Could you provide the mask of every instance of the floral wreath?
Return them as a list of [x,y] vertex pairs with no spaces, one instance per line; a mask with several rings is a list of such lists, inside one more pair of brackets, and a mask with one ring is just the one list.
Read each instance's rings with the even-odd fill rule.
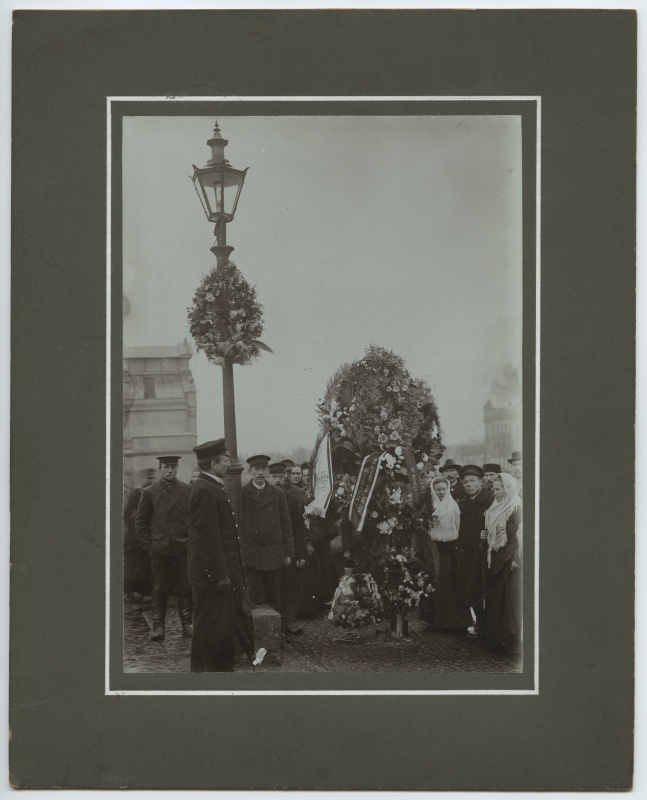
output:
[[330,441],[334,483],[329,515],[347,518],[363,458],[374,453],[382,453],[381,466],[363,530],[354,534],[357,574],[356,600],[349,606],[333,609],[330,619],[338,625],[357,627],[381,620],[394,612],[405,613],[433,591],[429,552],[429,532],[433,510],[429,492],[420,499],[413,490],[408,470],[415,469],[424,477],[432,473],[444,450],[437,407],[429,386],[424,381],[412,378],[401,356],[372,344],[361,360],[342,365],[328,382],[325,395],[317,407],[320,428],[319,441],[327,434]]
[[263,333],[263,306],[257,301],[255,288],[248,283],[232,261],[215,267],[204,276],[194,295],[192,306],[187,309],[191,334],[198,349],[204,352],[210,362],[223,366],[227,358],[237,365],[247,365],[258,356],[261,350],[272,352],[258,337]]

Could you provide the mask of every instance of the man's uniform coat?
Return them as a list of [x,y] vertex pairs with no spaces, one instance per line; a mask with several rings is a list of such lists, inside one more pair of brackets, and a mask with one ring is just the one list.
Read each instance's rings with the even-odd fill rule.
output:
[[260,493],[251,480],[242,490],[242,525],[243,559],[245,566],[256,570],[267,571],[280,569],[286,557],[294,558],[295,552],[291,521],[285,494],[267,482]]
[[146,551],[152,550],[161,555],[170,556],[185,553],[189,535],[189,497],[191,486],[175,479],[172,489],[161,479],[155,483],[142,489],[135,520],[136,535]]
[[[245,584],[237,520],[224,484],[209,474],[202,472],[191,489],[189,501],[190,511],[190,528],[188,548],[189,579],[195,590],[196,605],[191,653],[191,672],[233,671],[236,613],[242,605]],[[218,587],[218,582],[229,577],[230,584]]]

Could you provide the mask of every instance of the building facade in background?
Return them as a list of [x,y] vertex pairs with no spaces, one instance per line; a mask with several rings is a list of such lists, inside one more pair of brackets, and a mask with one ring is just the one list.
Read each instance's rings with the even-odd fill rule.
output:
[[522,424],[521,383],[516,369],[510,364],[505,364],[498,375],[492,382],[487,401],[484,407],[485,445],[485,461],[499,463],[503,466],[514,450],[522,451]]
[[124,486],[131,487],[136,486],[141,469],[158,468],[157,456],[166,454],[181,455],[178,476],[180,480],[188,482],[196,465],[195,455],[192,449],[197,443],[196,410],[196,390],[190,367],[192,349],[186,340],[175,346],[141,347],[124,347],[123,372],[124,406],[123,419]]
[[496,378],[492,380],[483,409],[484,433],[484,440],[449,445],[444,454],[444,459],[451,458],[461,464],[470,464],[499,463],[504,471],[509,471],[508,459],[513,451],[522,451],[522,403],[521,384],[517,370],[509,363],[502,366]]

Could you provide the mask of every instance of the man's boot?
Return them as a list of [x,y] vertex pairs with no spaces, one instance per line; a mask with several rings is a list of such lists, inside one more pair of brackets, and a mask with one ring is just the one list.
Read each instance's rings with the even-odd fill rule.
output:
[[151,641],[162,641],[165,637],[165,624],[167,597],[165,593],[154,591],[151,596],[151,610],[153,622],[153,630],[151,634]]
[[182,631],[182,636],[186,638],[191,638],[193,634],[193,628],[192,624],[193,618],[193,608],[191,591],[184,593],[177,593],[177,601],[178,613],[180,618]]

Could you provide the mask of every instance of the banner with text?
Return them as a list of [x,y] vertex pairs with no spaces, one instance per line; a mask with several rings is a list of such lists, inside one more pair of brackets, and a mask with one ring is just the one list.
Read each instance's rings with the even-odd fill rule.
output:
[[414,505],[418,505],[422,500],[424,496],[425,488],[421,473],[418,469],[413,448],[404,446],[403,451],[406,466]]
[[349,519],[354,527],[358,532],[362,531],[369,505],[379,474],[379,470],[386,453],[375,453],[365,457],[362,463],[349,508]]
[[319,446],[315,457],[314,470],[314,499],[305,509],[305,514],[313,514],[321,517],[325,517],[332,494],[333,486],[333,479],[330,444],[328,434],[322,440]]

